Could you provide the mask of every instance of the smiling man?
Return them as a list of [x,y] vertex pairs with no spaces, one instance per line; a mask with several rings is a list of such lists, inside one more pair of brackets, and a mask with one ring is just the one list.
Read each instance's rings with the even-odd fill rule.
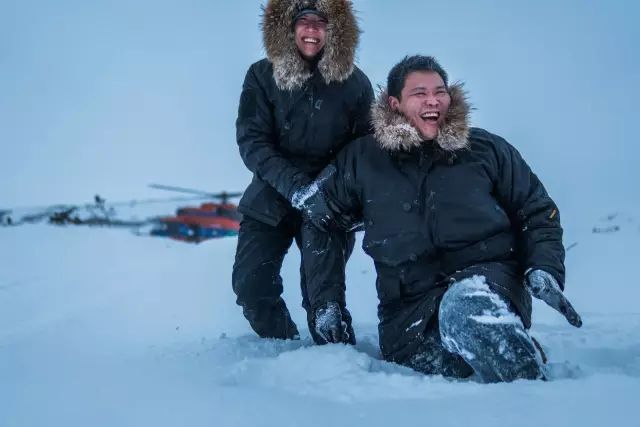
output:
[[[252,64],[246,75],[241,95],[237,123],[237,142],[242,159],[254,177],[238,206],[243,218],[240,227],[232,280],[234,292],[246,318],[259,336],[267,338],[293,339],[298,337],[298,331],[281,296],[283,287],[280,271],[284,257],[294,240],[301,252],[301,285],[303,307],[307,310],[310,331],[316,343],[339,342],[356,343],[350,318],[344,302],[345,266],[354,245],[354,234],[339,230],[331,233],[331,250],[319,251],[314,245],[317,230],[311,226],[305,228],[302,216],[296,206],[301,192],[349,141],[370,133],[369,112],[373,97],[373,90],[367,76],[353,64],[360,32],[349,0],[270,0],[264,10],[262,28],[267,58]],[[314,288],[330,287],[339,290],[333,295],[330,307],[310,306],[307,291],[307,276],[319,282]],[[326,316],[339,319],[342,328],[340,334],[329,335],[322,327]]]
[[[582,321],[562,292],[564,281],[564,250],[558,209],[539,180],[514,147],[498,136],[468,125],[469,108],[461,84],[449,85],[447,74],[434,58],[425,56],[406,57],[392,69],[388,77],[387,92],[382,92],[372,110],[374,133],[350,144],[324,172],[303,204],[306,215],[321,229],[350,225],[351,218],[361,218],[365,228],[363,248],[374,260],[377,273],[379,339],[384,358],[409,366],[421,372],[463,378],[475,373],[481,381],[492,382],[542,378],[541,356],[528,332],[531,322],[531,295],[540,298],[564,315],[571,324],[579,327]],[[309,279],[311,304],[332,294],[329,289],[315,289],[316,281]],[[340,325],[337,320],[326,328],[340,331]]]
[[294,33],[297,47],[303,59],[310,62],[314,62],[319,56],[326,43],[326,32],[328,22],[326,16],[315,9],[303,9],[294,20]]

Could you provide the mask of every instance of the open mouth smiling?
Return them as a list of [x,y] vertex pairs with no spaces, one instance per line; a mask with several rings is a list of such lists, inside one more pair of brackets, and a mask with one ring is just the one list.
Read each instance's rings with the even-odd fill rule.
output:
[[440,112],[427,112],[420,114],[420,116],[424,121],[431,123],[437,123],[438,120],[440,116]]

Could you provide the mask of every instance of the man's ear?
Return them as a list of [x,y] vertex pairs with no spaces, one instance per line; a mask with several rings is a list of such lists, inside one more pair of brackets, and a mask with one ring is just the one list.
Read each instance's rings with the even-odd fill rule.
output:
[[391,110],[396,111],[400,110],[399,109],[400,104],[400,100],[397,98],[393,96],[389,96],[388,98],[388,102],[391,109]]

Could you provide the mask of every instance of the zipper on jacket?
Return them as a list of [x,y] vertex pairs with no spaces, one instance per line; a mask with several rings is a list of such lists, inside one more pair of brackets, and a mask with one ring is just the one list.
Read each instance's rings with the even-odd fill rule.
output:
[[308,81],[308,86],[307,86],[309,106],[308,126],[307,128],[309,136],[308,138],[305,138],[304,149],[304,153],[309,153],[310,147],[316,146],[316,135],[314,123],[315,111],[315,95],[316,81],[319,77],[319,73],[317,67]]

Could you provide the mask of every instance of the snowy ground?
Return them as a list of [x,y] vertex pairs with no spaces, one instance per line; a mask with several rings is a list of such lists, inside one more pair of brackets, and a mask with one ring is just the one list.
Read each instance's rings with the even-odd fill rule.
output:
[[[596,233],[586,226],[568,230],[566,243],[579,242],[568,254],[568,295],[584,319],[583,329],[572,329],[558,314],[536,304],[533,333],[548,351],[552,381],[489,385],[420,376],[410,370],[378,360],[373,267],[359,248],[350,263],[348,299],[360,343],[354,348],[339,346],[312,347],[306,331],[301,342],[281,342],[257,339],[250,331],[235,301],[229,285],[236,239],[217,240],[194,246],[158,239],[137,237],[120,230],[55,228],[43,225],[0,229],[0,427],[45,426],[314,426],[463,425],[574,426],[640,425],[640,419],[635,416],[640,388],[640,315],[637,273],[640,222],[631,215],[602,219],[602,226],[618,224],[620,231]],[[297,285],[297,256],[289,256],[284,270],[286,297],[298,325],[305,326]]]

